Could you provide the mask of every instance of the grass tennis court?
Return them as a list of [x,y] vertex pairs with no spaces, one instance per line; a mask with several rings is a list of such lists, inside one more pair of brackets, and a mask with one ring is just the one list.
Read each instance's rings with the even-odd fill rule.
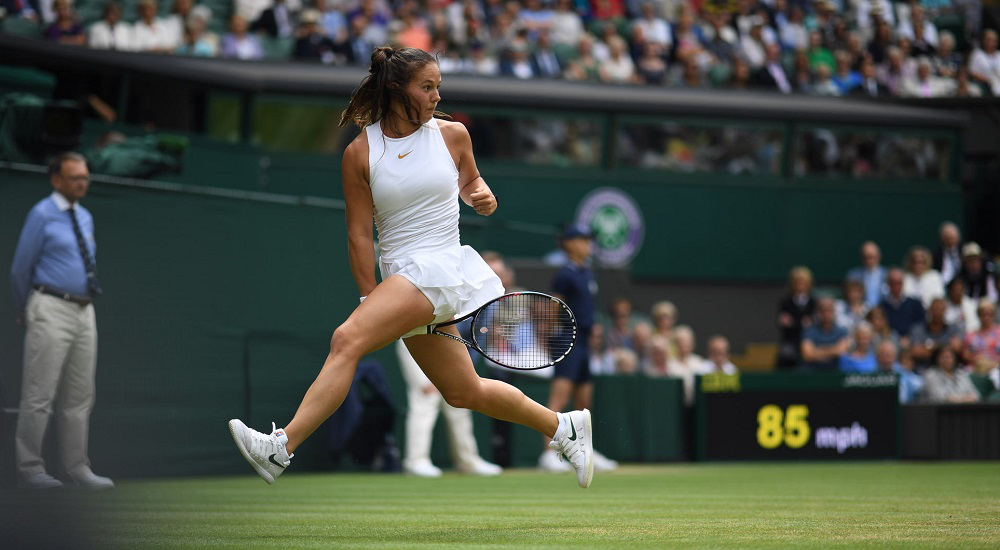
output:
[[675,465],[625,467],[614,473],[597,476],[590,490],[577,489],[574,477],[513,470],[498,478],[475,478],[451,475],[435,480],[388,475],[352,474],[286,474],[271,488],[255,476],[149,481],[123,481],[112,494],[65,493],[61,496],[29,496],[36,505],[55,498],[77,511],[79,537],[100,548],[652,548],[722,547],[789,548],[877,546],[887,548],[998,548],[1000,542],[1000,468],[996,463],[868,463],[858,464]]

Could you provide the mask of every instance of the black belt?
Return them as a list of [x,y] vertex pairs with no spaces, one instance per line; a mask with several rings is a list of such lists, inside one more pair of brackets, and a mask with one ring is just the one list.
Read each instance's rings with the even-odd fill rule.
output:
[[91,297],[87,296],[74,295],[60,290],[42,285],[33,285],[34,289],[44,294],[56,297],[76,304],[82,306],[90,305],[93,301]]

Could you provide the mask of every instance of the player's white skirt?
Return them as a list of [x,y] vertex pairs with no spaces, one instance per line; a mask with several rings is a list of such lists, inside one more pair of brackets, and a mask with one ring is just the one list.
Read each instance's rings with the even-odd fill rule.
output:
[[[470,313],[490,301],[504,294],[504,289],[499,278],[477,252],[470,245],[429,251],[414,252],[400,259],[388,260],[381,258],[379,264],[383,280],[392,275],[401,275],[415,285],[428,299],[434,307],[435,323],[442,323]],[[427,333],[426,327],[420,326],[402,337]]]

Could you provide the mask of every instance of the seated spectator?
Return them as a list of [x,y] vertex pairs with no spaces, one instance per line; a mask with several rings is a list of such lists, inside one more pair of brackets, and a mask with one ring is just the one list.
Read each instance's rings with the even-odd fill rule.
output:
[[763,28],[764,22],[762,17],[758,16],[753,19],[753,22],[749,32],[741,37],[739,43],[739,50],[743,57],[754,71],[763,67],[766,60],[765,49],[767,45],[772,45],[779,46],[774,42],[766,43],[763,34]]
[[157,15],[158,6],[155,0],[140,0],[138,4],[139,19],[133,26],[133,46],[136,51],[159,53],[172,53],[178,46],[168,27]]
[[866,241],[862,246],[860,252],[862,265],[847,271],[846,280],[858,280],[863,283],[865,290],[865,304],[871,308],[877,306],[886,290],[886,284],[887,270],[880,265],[881,259],[881,251],[877,244],[872,241]]
[[850,95],[860,97],[877,98],[889,96],[890,92],[887,87],[881,84],[876,77],[876,69],[874,63],[870,57],[865,59],[861,62],[860,79],[858,86],[852,89]]
[[[171,15],[161,19],[162,23],[170,37],[169,41],[174,44],[180,45],[184,40],[189,18],[193,7],[192,0],[174,0],[171,10]],[[207,9],[203,5],[203,9]]]
[[663,58],[663,52],[657,44],[653,43],[645,43],[642,54],[636,64],[636,70],[638,78],[641,82],[650,85],[661,85],[665,83],[667,71],[667,65]]
[[998,50],[998,35],[996,31],[989,29],[982,32],[981,47],[974,50],[969,59],[969,71],[971,80],[980,85],[984,91],[988,92],[995,96],[1000,96],[1000,50]]
[[834,302],[832,298],[824,297],[817,301],[815,322],[804,330],[801,348],[801,358],[803,368],[811,370],[834,371],[839,367],[839,358],[849,350],[850,341],[846,330],[836,325],[835,318]]
[[848,95],[863,82],[860,74],[852,69],[852,59],[847,51],[843,50],[836,50],[835,55],[836,70],[832,78],[833,82],[837,87],[840,95]]
[[655,335],[651,337],[648,356],[642,363],[642,371],[646,376],[653,377],[665,377],[670,374],[669,370],[670,352],[669,353],[670,344],[669,340],[659,335]]
[[56,16],[55,21],[50,24],[43,33],[45,38],[51,41],[62,44],[83,46],[86,42],[86,38],[82,24],[79,22],[70,0],[55,0],[54,5]]
[[631,349],[625,348],[617,348],[612,351],[615,369],[615,373],[619,375],[633,375],[637,373],[639,369],[639,362],[635,354]]
[[894,268],[889,271],[887,278],[888,291],[884,296],[879,306],[885,313],[889,325],[894,332],[900,335],[908,335],[913,327],[923,323],[925,316],[925,310],[921,302],[914,298],[906,296],[903,292],[904,274],[901,269]]
[[106,4],[103,11],[102,19],[91,25],[88,35],[88,44],[91,48],[98,49],[128,51],[132,49],[132,30],[129,24],[121,21],[121,6],[113,1]]
[[923,385],[923,379],[897,360],[898,352],[896,345],[888,341],[883,341],[876,349],[877,372],[888,373],[896,373],[899,377],[899,402],[903,404],[915,402],[919,398]]
[[250,31],[256,33],[262,33],[271,38],[291,38],[296,30],[298,15],[298,9],[294,10],[289,5],[287,0],[274,0],[273,5],[261,12],[259,18],[253,21],[249,28]]
[[943,31],[940,35],[940,41],[938,49],[936,53],[932,58],[932,62],[935,74],[940,77],[947,78],[957,78],[958,70],[965,64],[961,53],[955,51],[955,39],[953,34],[949,31]]
[[221,56],[227,58],[233,58],[243,60],[258,60],[263,58],[263,50],[260,41],[255,35],[248,33],[248,27],[246,22],[240,15],[233,15],[230,21],[230,32],[223,36],[221,43]]
[[716,374],[720,373],[730,375],[738,374],[738,370],[736,366],[731,363],[729,354],[730,352],[730,347],[728,339],[720,335],[716,335],[709,338],[707,347],[708,357],[703,363],[699,374]]
[[696,64],[700,64],[702,56],[706,55],[704,47],[706,40],[700,26],[695,23],[694,16],[691,9],[685,5],[680,11],[676,22],[672,30],[674,45],[672,57],[681,62],[682,59],[693,59]]
[[960,230],[953,222],[943,222],[939,228],[940,247],[933,252],[933,268],[939,272],[943,281],[950,281],[962,270],[962,259],[961,248],[962,244]]
[[781,52],[780,47],[775,43],[765,45],[765,57],[763,66],[754,72],[753,79],[756,85],[772,91],[777,91],[786,94],[793,92],[793,86],[781,62]]
[[544,31],[539,33],[535,44],[535,48],[530,57],[532,68],[535,75],[542,78],[558,78],[562,75],[563,69],[561,62],[553,49],[549,32]]
[[739,49],[739,37],[734,29],[729,24],[729,14],[724,11],[706,15],[709,25],[704,31],[705,49],[719,62],[724,63],[737,57]]
[[653,328],[648,322],[639,322],[632,329],[630,347],[636,355],[641,364],[648,359],[650,352],[650,348],[653,335]]
[[979,331],[980,326],[977,313],[977,302],[965,293],[965,284],[961,278],[956,277],[950,281],[946,287],[946,312],[945,319],[948,324],[955,326],[964,333]]
[[958,68],[956,79],[956,85],[954,95],[954,97],[982,97],[983,95],[982,89],[977,85],[971,82],[968,69],[965,65]]
[[607,375],[615,373],[615,367],[613,355],[606,345],[604,337],[604,328],[601,324],[596,324],[592,327],[589,339],[589,348],[591,353],[590,362],[590,367],[592,375]]
[[904,278],[904,294],[917,299],[926,307],[936,298],[944,297],[944,285],[940,273],[932,268],[932,257],[929,250],[921,246],[917,246],[910,249],[907,255]]
[[648,43],[656,44],[662,49],[668,49],[672,47],[673,39],[671,28],[668,22],[657,13],[657,5],[649,0],[645,0],[640,6],[640,16],[632,21],[632,26],[642,29],[642,35]]
[[709,87],[705,75],[698,63],[696,56],[687,54],[678,57],[678,62],[673,68],[671,73],[668,73],[668,80],[672,86],[694,89],[701,89]]
[[902,83],[906,78],[911,77],[911,73],[907,70],[906,59],[902,50],[897,46],[891,46],[887,49],[885,60],[876,70],[877,76],[880,82],[894,95],[900,95],[902,88]]
[[189,15],[183,42],[175,52],[180,55],[187,55],[203,57],[215,57],[219,55],[219,37],[214,33],[206,30],[210,16],[210,11],[203,6],[195,6]]
[[500,68],[499,63],[496,58],[487,51],[483,45],[477,43],[470,47],[470,55],[466,62],[466,73],[484,76],[494,76],[499,74]]
[[610,323],[611,323],[606,332],[606,337],[609,347],[613,349],[621,347],[632,348],[631,335],[633,321],[632,318],[632,304],[627,298],[619,297],[612,301],[609,307]]
[[848,280],[844,284],[843,298],[835,301],[836,323],[847,330],[849,334],[853,333],[855,326],[859,323],[864,321],[868,313],[869,309],[864,301],[864,287],[862,282],[858,280]]
[[375,40],[381,33],[377,30],[374,34],[370,31],[376,27],[368,25],[369,21],[366,16],[362,14],[358,14],[349,20],[348,41],[350,52],[351,63],[357,65],[368,66],[373,51],[378,44]]
[[674,328],[677,317],[677,308],[671,301],[661,301],[654,303],[650,311],[650,316],[653,322],[653,330],[654,334],[667,338],[671,358],[676,355],[676,349],[674,343]]
[[541,2],[541,0],[526,0],[523,4],[524,6],[517,15],[517,22],[520,27],[528,32],[530,41],[535,41],[540,34],[550,32],[554,24],[555,13]]
[[953,95],[955,87],[954,79],[938,77],[933,74],[933,68],[930,59],[926,57],[920,57],[917,63],[917,71],[914,76],[904,79],[902,85],[901,95],[905,97],[919,97],[924,98],[945,97]]
[[299,21],[299,26],[292,54],[293,59],[304,61],[316,61],[326,64],[332,64],[339,60],[338,64],[346,64],[346,44],[342,47],[338,47],[331,38],[325,35],[319,25],[322,13],[313,9],[307,9],[302,11]]
[[963,280],[966,294],[975,300],[986,298],[995,304],[997,302],[998,294],[994,263],[986,259],[980,246],[974,242],[968,242],[962,248],[962,268],[957,277]]
[[779,24],[779,35],[781,44],[785,49],[792,50],[798,50],[807,48],[809,43],[809,34],[805,24],[805,14],[801,6],[793,4],[790,8],[788,18],[783,23]]
[[638,79],[632,59],[628,53],[626,42],[620,37],[616,35],[609,39],[608,43],[609,51],[609,58],[601,62],[601,70],[606,82],[618,84],[638,83]]
[[835,65],[835,59],[832,53],[824,46],[823,39],[821,32],[817,30],[812,30],[809,36],[809,46],[807,50],[810,68],[814,71],[818,71],[819,66],[826,66],[829,71],[832,71]]
[[604,80],[600,62],[593,56],[593,47],[594,39],[590,35],[584,34],[579,42],[577,46],[577,56],[571,60],[564,75],[567,80],[599,82]]
[[558,0],[556,6],[551,23],[551,37],[554,44],[562,46],[576,47],[584,35],[584,29],[582,20],[579,14],[575,11],[573,0]]
[[803,330],[812,324],[812,318],[816,309],[816,301],[812,294],[813,275],[807,267],[797,266],[790,270],[788,280],[788,295],[778,304],[777,323],[779,333],[777,363],[779,369],[795,368],[799,364]]
[[796,51],[793,60],[793,66],[791,74],[791,83],[795,92],[808,94],[812,93],[812,87],[814,83],[814,74],[809,64],[809,59],[806,50],[802,49]]
[[873,346],[877,348],[880,343],[884,341],[888,341],[892,342],[898,346],[906,343],[901,341],[901,336],[890,328],[884,309],[878,307],[874,307],[869,310],[865,320],[872,326],[873,336]]
[[349,35],[349,27],[348,22],[342,10],[340,0],[316,0],[315,4],[317,9],[321,12],[319,25],[322,33],[326,36],[332,39]]
[[924,373],[924,383],[922,395],[922,402],[932,404],[974,403],[980,401],[980,394],[973,384],[969,375],[964,369],[957,368],[957,362],[956,353],[951,348],[945,347],[937,351],[932,362],[933,366]]
[[730,75],[723,87],[733,90],[749,90],[752,84],[752,75],[748,64],[741,57],[735,57],[730,64]]
[[415,3],[405,3],[399,10],[397,19],[389,27],[394,30],[394,39],[401,47],[410,47],[427,51],[431,50],[432,36],[427,23],[420,15]]
[[832,77],[831,69],[826,64],[821,64],[816,67],[816,77],[811,92],[813,95],[830,97],[836,97],[840,95],[839,89]]
[[909,336],[910,350],[916,364],[916,369],[920,371],[929,366],[933,355],[942,348],[948,347],[957,350],[961,349],[963,332],[957,327],[946,322],[946,313],[947,307],[943,298],[934,298],[928,310],[926,322],[913,327]]
[[995,369],[1000,361],[1000,327],[995,323],[996,306],[988,300],[983,299],[978,303],[977,312],[980,323],[980,329],[974,332],[966,333],[964,341],[964,346],[962,354],[964,363],[972,368],[975,373],[986,374]]
[[879,21],[875,27],[874,38],[868,43],[867,51],[874,63],[880,66],[885,60],[888,53],[888,49],[893,45],[893,33],[892,29],[886,21]]
[[682,379],[684,384],[685,402],[689,406],[694,404],[694,389],[695,375],[699,373],[704,363],[705,359],[694,353],[695,345],[695,336],[693,330],[687,325],[677,326],[674,332],[674,338],[677,354],[668,362],[668,371],[670,376]]
[[871,373],[877,369],[874,348],[872,344],[873,335],[871,327],[867,322],[863,321],[855,326],[850,350],[839,358],[839,370],[844,373]]

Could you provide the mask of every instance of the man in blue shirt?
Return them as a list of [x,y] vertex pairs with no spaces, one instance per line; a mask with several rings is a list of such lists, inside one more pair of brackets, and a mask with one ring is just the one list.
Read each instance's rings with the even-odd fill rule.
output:
[[878,306],[886,289],[887,270],[880,265],[881,259],[881,253],[877,244],[872,241],[868,241],[862,244],[861,252],[862,266],[851,269],[846,276],[846,280],[857,280],[863,282],[865,289],[865,303],[870,309]]
[[924,324],[926,312],[921,301],[903,294],[904,280],[904,272],[900,269],[894,268],[889,271],[887,278],[888,291],[883,297],[879,305],[884,312],[889,325],[893,331],[902,336],[909,335],[913,327]]
[[101,291],[96,272],[94,225],[91,213],[79,204],[89,188],[89,173],[84,157],[75,153],[61,153],[49,162],[49,176],[54,192],[30,209],[19,238],[11,270],[12,290],[19,323],[26,326],[20,408],[15,440],[20,486],[33,489],[52,489],[62,487],[63,483],[47,473],[42,455],[42,445],[51,416],[56,413],[61,462],[65,471],[76,486],[93,489],[113,488],[113,482],[92,472],[87,453],[90,414],[94,403],[97,342],[96,319],[92,301]]
[[842,327],[837,326],[835,322],[836,316],[833,298],[824,297],[817,300],[816,313],[816,322],[804,331],[801,347],[802,368],[808,370],[835,372],[838,368],[841,356],[848,352],[850,342],[847,331]]
[[[594,324],[597,283],[588,265],[594,247],[590,229],[580,223],[566,226],[560,236],[560,242],[568,261],[557,272],[552,283],[552,292],[567,303],[576,318],[578,330],[575,343],[569,355],[555,365],[548,406],[552,411],[564,411],[572,396],[576,409],[591,408],[593,384],[590,368],[589,338]],[[539,463],[541,468],[550,471],[561,471],[570,469],[568,463],[561,463],[553,451],[546,450],[542,455]],[[617,468],[617,462],[609,459],[594,449],[594,467],[600,471],[608,471]]]

